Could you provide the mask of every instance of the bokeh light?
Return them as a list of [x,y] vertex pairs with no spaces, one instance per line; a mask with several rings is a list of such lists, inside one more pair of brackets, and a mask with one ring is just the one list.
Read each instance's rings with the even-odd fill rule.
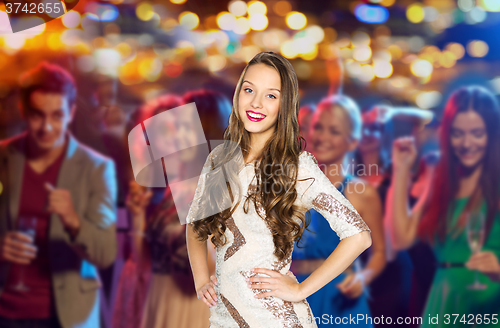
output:
[[382,0],[380,3],[380,5],[387,7],[392,7],[390,6],[394,5],[396,0]]
[[[117,7],[112,4],[99,3],[93,2],[89,2],[85,7],[85,12],[88,13],[94,14],[94,16],[88,16],[91,18],[95,18],[101,21],[111,21],[115,20],[118,16],[118,11]],[[155,13],[154,12],[151,6],[151,12]],[[149,14],[145,13],[146,17]],[[148,20],[150,19],[145,19]]]
[[247,10],[249,15],[258,14],[260,14],[265,15],[267,12],[267,8],[265,4],[263,2],[259,1],[250,1],[248,4],[248,6]]
[[248,19],[244,17],[241,17],[236,19],[236,24],[234,28],[233,29],[234,32],[238,34],[245,34],[249,32],[250,30],[250,25]]
[[360,71],[357,77],[358,77],[359,80],[363,82],[369,82],[373,80],[374,80],[375,76],[373,68],[371,65],[365,64],[366,65],[361,65]]
[[117,77],[121,59],[120,53],[114,49],[102,48],[103,49],[98,49],[94,51],[93,56],[95,67],[99,73],[113,77]]
[[263,14],[258,13],[250,15],[250,16],[248,20],[249,21],[249,25],[252,30],[261,31],[266,29],[268,25],[268,20],[266,16]]
[[220,29],[227,30],[233,30],[236,26],[236,18],[232,13],[226,12],[222,12],[217,15],[216,21]]
[[458,0],[457,3],[458,8],[462,11],[464,12],[468,12],[472,10],[475,6],[475,1],[473,0]]
[[500,1],[496,0],[478,0],[479,3],[484,10],[494,12],[500,12]]
[[5,46],[13,50],[18,50],[22,48],[25,44],[26,39],[20,34],[9,34],[4,37],[4,42]]
[[286,15],[286,22],[289,27],[294,30],[298,30],[303,29],[306,25],[307,24],[307,20],[306,16],[302,13],[294,11],[291,12]]
[[415,3],[407,7],[406,15],[408,20],[413,23],[419,23],[423,21],[425,16],[425,13],[423,8],[421,4],[419,3]]
[[465,54],[465,50],[464,46],[459,43],[449,43],[446,47],[445,49],[452,52],[457,60],[462,59]]
[[373,71],[376,77],[381,78],[387,78],[391,76],[393,72],[393,67],[390,62],[384,61],[375,61],[373,67]]
[[74,28],[78,26],[80,24],[81,16],[79,12],[72,10],[62,16],[62,21],[63,25],[67,28]]
[[298,54],[297,50],[292,40],[286,40],[281,46],[280,50],[282,55],[287,58],[290,59],[291,59],[295,58]]
[[222,70],[225,66],[227,62],[226,58],[224,56],[220,55],[211,55],[213,56],[208,56],[206,59],[208,69],[212,72],[216,72]]
[[309,38],[312,42],[317,43],[319,43],[324,40],[325,34],[323,30],[320,26],[316,25],[312,25],[304,29],[305,35],[305,37]]
[[487,43],[483,41],[479,40],[476,40],[469,42],[467,46],[467,52],[471,57],[475,57],[479,58],[484,57],[488,54],[489,50],[489,47]]
[[176,62],[170,62],[165,66],[164,70],[166,75],[172,78],[179,76],[182,72],[183,70],[183,66],[180,64]]
[[352,55],[354,59],[360,62],[363,62],[368,60],[371,58],[372,52],[371,48],[367,46],[358,46],[353,48]]
[[422,108],[423,109],[430,109],[435,107],[439,105],[442,99],[442,96],[440,92],[436,91],[430,91],[426,92],[420,92],[417,96],[415,101],[418,107]]
[[449,68],[453,67],[456,63],[457,58],[455,56],[451,51],[444,51],[441,55],[439,62],[444,68]]
[[234,0],[236,1],[231,1],[228,5],[229,12],[236,16],[237,17],[244,16],[247,12],[247,5],[244,1],[238,0]]
[[411,73],[418,77],[427,77],[431,75],[433,71],[433,65],[429,61],[420,59],[416,59],[411,65]]
[[379,24],[387,21],[389,17],[389,11],[384,7],[364,4],[360,4],[355,7],[354,12],[355,15],[358,20],[365,23]]
[[185,11],[186,12],[182,12],[179,16],[179,23],[184,27],[187,29],[192,30],[199,26],[199,20],[198,16],[194,13],[193,12]]
[[153,8],[151,4],[147,2],[144,2],[139,4],[136,8],[136,15],[140,20],[147,21],[153,18],[154,14]]

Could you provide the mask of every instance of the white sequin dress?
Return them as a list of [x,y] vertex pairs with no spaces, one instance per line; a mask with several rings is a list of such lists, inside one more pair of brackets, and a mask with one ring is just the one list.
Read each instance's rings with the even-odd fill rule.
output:
[[[274,254],[274,244],[271,232],[266,223],[257,213],[252,200],[247,213],[243,212],[243,200],[228,221],[225,235],[228,242],[224,246],[216,248],[217,305],[210,308],[210,328],[308,328],[317,327],[307,300],[296,302],[284,301],[277,297],[255,298],[255,294],[268,291],[264,289],[249,289],[244,278],[264,275],[250,272],[254,268],[268,268],[295,278],[289,269],[291,264],[291,254],[281,262]],[[299,166],[297,182],[297,202],[308,209],[314,208],[327,219],[331,227],[342,239],[364,231],[371,231],[353,207],[322,172],[312,154],[303,151],[299,157]],[[239,173],[243,195],[255,188],[255,166],[247,163]],[[203,173],[199,180],[195,197],[187,218],[188,223],[193,222],[192,209],[205,183]],[[217,147],[211,154],[217,151]]]

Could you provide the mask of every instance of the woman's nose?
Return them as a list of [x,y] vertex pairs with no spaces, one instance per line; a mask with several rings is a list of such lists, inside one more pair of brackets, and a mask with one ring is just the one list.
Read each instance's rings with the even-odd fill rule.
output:
[[262,102],[261,102],[259,97],[258,96],[254,96],[251,103],[251,107],[254,108],[262,108]]
[[462,146],[465,148],[469,148],[472,144],[471,136],[465,135],[465,137],[464,137]]

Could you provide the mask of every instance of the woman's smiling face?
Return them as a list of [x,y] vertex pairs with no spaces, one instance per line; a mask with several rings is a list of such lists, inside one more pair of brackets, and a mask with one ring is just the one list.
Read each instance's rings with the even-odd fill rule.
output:
[[481,163],[485,155],[488,142],[488,137],[485,123],[479,114],[473,110],[469,110],[465,112],[458,113],[454,119],[451,128],[450,142],[453,151],[463,166],[467,168],[472,168]]
[[280,107],[280,98],[281,82],[279,73],[273,68],[265,64],[254,64],[248,68],[244,76],[238,99],[239,116],[248,132],[255,135],[260,135],[270,137],[274,130],[277,120]]
[[348,151],[352,151],[356,148],[357,142],[350,137],[352,133],[347,115],[340,107],[334,105],[323,108],[319,108],[312,118],[311,125],[311,130],[309,136],[309,140],[311,144],[311,151],[320,163],[329,164],[341,161]]

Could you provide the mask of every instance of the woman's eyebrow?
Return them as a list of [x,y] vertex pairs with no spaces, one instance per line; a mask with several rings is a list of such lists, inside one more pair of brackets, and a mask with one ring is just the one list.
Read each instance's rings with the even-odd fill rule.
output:
[[[243,83],[246,82],[252,85],[255,85],[253,83],[247,80],[244,80]],[[280,90],[276,88],[267,88],[270,90],[275,90],[279,92],[280,92]]]

